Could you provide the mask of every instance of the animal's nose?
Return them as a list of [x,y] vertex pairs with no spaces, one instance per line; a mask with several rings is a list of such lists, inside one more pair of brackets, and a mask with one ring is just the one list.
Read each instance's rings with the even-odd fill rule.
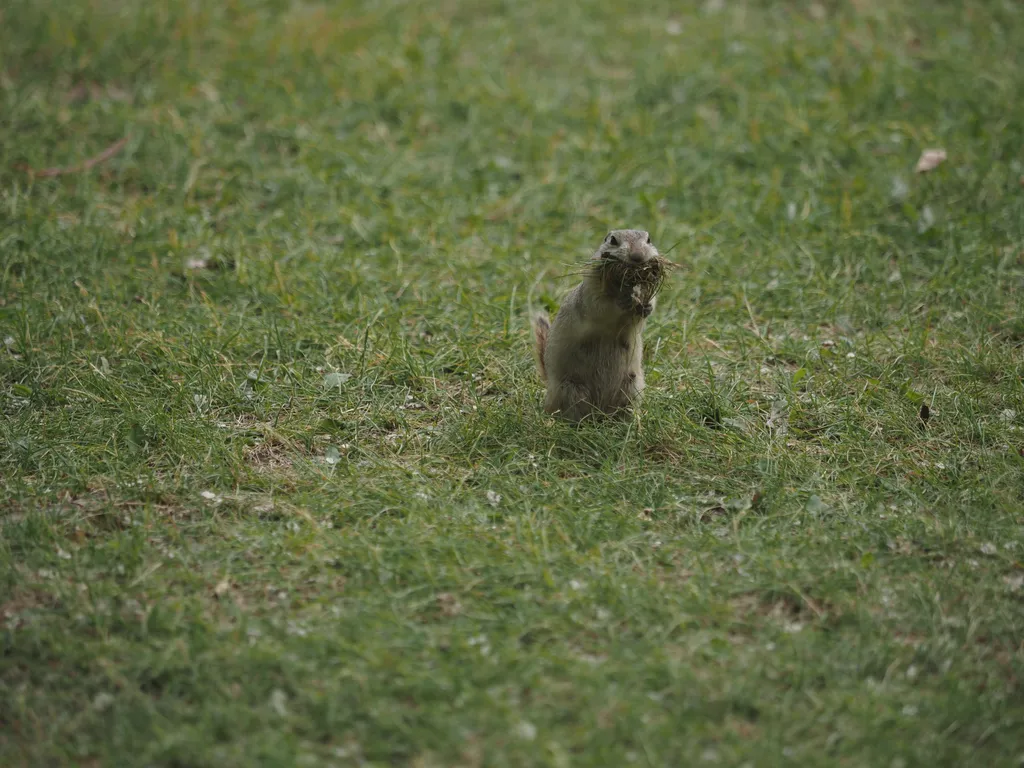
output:
[[629,256],[631,261],[638,263],[643,262],[647,260],[647,255],[644,250],[640,249],[641,250],[631,250]]

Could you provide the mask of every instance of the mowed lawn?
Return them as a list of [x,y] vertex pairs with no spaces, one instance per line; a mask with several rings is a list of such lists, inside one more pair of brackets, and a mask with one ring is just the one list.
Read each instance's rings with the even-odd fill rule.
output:
[[[6,0],[0,7],[0,764],[7,766],[871,766],[1016,766],[1024,754],[1024,6],[1011,0],[806,2],[397,2]],[[545,416],[531,349],[530,307],[554,309],[609,228],[642,227],[677,264],[646,330],[648,394],[635,420],[570,426]],[[926,149],[947,151],[937,169],[914,173]]]

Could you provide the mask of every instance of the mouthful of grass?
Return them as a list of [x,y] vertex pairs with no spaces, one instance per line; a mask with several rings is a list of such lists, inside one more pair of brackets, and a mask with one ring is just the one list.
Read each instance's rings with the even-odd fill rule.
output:
[[651,300],[660,290],[669,269],[675,265],[663,257],[659,256],[640,263],[627,262],[618,260],[602,260],[594,266],[600,272],[607,294],[617,298],[624,309],[633,309],[639,313],[650,304]]

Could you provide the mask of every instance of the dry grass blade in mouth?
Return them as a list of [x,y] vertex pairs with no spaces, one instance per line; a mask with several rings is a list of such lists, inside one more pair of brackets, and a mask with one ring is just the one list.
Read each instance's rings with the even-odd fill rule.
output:
[[672,262],[659,256],[648,261],[637,264],[636,263],[607,259],[599,262],[594,266],[602,275],[608,291],[616,295],[630,299],[640,306],[647,304],[658,292],[662,286],[669,268],[675,266]]

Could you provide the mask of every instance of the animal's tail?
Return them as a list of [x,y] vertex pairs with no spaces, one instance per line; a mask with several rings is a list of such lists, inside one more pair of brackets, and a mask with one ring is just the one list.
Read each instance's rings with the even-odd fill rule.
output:
[[545,354],[550,328],[550,321],[547,314],[539,313],[534,318],[533,325],[536,347],[537,361],[540,374],[543,380],[547,381],[547,375],[545,361]]

